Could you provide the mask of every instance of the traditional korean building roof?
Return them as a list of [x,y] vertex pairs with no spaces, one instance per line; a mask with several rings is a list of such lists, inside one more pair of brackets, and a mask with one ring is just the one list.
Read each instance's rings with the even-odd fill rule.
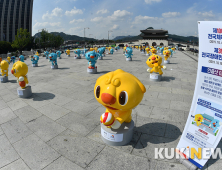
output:
[[141,35],[140,36],[144,39],[162,39],[166,40],[168,39],[168,35],[165,35],[169,32],[167,30],[157,29],[148,29],[144,30],[139,30],[141,31]]

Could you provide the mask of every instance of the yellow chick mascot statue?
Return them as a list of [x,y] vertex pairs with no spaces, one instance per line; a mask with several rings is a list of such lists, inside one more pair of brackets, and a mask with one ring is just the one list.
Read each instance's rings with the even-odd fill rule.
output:
[[130,123],[132,118],[131,113],[132,113],[132,109],[136,107],[141,101],[143,98],[145,91],[146,93],[146,89],[145,87],[136,77],[131,74],[120,69],[117,70],[112,72],[110,72],[98,78],[95,85],[94,89],[94,93],[95,97],[99,103],[103,105],[106,109],[105,113],[101,115],[100,119],[101,123],[105,125],[106,127],[114,129],[118,129],[121,125],[123,122]]
[[2,76],[8,77],[8,73],[9,63],[7,61],[3,60],[2,62],[1,60],[0,67]]
[[154,54],[152,55],[147,59],[146,64],[152,69],[147,69],[147,72],[154,73],[152,72],[159,73],[161,76],[163,73],[161,69],[164,68],[162,69],[166,69],[166,66],[161,65],[162,63],[162,57],[161,57],[157,55]]
[[24,62],[18,61],[14,63],[12,68],[11,72],[17,79],[17,81],[22,89],[23,89],[27,86],[25,85],[29,83],[26,75],[28,72],[28,67]]

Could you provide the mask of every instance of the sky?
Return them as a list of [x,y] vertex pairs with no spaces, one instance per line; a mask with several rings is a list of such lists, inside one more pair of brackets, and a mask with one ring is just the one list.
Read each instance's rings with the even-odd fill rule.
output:
[[222,21],[221,9],[221,0],[34,0],[33,9],[33,17],[32,24],[33,28],[32,33],[34,35],[42,29],[46,29],[49,32],[63,32],[67,34],[84,37],[84,28],[90,28],[85,30],[85,37],[100,39],[108,39],[108,33],[111,40],[117,36],[125,36],[129,35],[134,36],[140,34],[140,30],[143,30],[149,27],[153,27],[155,29],[167,29],[169,34],[174,34],[184,36],[198,36],[198,32],[197,21]]

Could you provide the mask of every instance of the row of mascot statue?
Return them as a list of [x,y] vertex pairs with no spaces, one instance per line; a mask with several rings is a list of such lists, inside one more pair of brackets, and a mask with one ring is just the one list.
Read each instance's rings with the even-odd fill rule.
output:
[[[94,93],[96,100],[106,108],[105,113],[102,114],[100,118],[101,126],[101,135],[104,142],[110,145],[124,145],[128,143],[132,140],[134,123],[132,119],[132,109],[136,107],[142,100],[146,89],[140,80],[131,74],[120,69],[107,73],[98,78],[94,87]],[[166,69],[166,66],[162,65],[162,57],[159,55],[164,55],[164,63],[169,63],[169,59],[175,52],[175,48],[169,49],[166,47],[156,47],[158,48],[150,47],[137,46],[133,47],[123,47],[123,55],[125,55],[127,61],[132,61],[133,52],[133,48],[139,49],[142,53],[146,52],[149,57],[146,62],[149,68],[147,70],[150,74],[155,73],[158,79],[163,74],[162,69]],[[28,82],[27,74],[28,72],[28,67],[24,61],[25,57],[21,55],[19,61],[15,62],[15,57],[8,57],[6,61],[0,59],[1,75],[1,79],[8,79],[8,70],[10,62],[14,63],[10,72],[16,77],[21,88],[17,89],[19,97],[30,97],[32,94],[30,86],[27,86]],[[87,71],[90,73],[96,73],[97,69],[96,65],[97,59],[102,60],[105,55],[106,50],[105,46],[100,48],[91,48],[87,53],[87,50],[82,50],[78,49],[74,50],[75,59],[80,59],[83,54],[88,61],[88,66]],[[57,62],[57,58],[61,59],[61,52],[50,53],[48,51],[44,52],[45,56],[51,63],[53,68],[58,68]],[[33,67],[38,67],[39,55],[37,52],[31,59]],[[108,47],[109,53],[106,54],[113,54],[114,50],[110,47]],[[66,56],[70,56],[70,50],[65,50]],[[119,51],[120,47],[114,47],[115,51]]]

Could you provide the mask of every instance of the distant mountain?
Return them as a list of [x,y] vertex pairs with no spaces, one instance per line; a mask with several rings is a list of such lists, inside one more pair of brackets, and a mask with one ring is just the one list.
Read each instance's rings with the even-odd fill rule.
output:
[[135,37],[133,36],[127,35],[129,36],[118,36],[111,40],[113,40],[114,41],[123,39],[128,38]]
[[[69,40],[80,41],[84,41],[84,37],[81,37],[76,35],[72,35],[66,34],[62,32],[52,32],[49,34],[60,35],[65,41]],[[41,32],[37,33],[34,35],[35,38],[40,37]],[[86,36],[85,40],[92,41],[96,40],[93,38],[87,38]]]

